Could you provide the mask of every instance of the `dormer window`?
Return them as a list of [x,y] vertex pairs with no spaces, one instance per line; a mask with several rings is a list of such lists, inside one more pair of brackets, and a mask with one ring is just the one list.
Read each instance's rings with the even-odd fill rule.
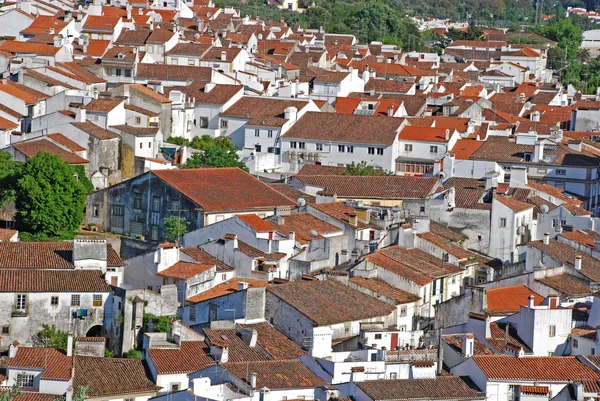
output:
[[124,54],[122,53],[118,53],[117,56],[118,59],[122,59],[124,58]]

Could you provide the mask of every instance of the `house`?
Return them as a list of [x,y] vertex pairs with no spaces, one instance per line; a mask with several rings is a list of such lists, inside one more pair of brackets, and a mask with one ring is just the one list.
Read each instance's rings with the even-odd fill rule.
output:
[[[88,196],[87,222],[98,225],[115,232],[142,235],[154,241],[162,240],[167,237],[162,224],[164,218],[171,216],[185,217],[189,223],[190,231],[227,219],[235,214],[256,213],[265,217],[274,214],[287,214],[295,203],[238,168],[200,168],[198,169],[154,170],[100,191]],[[150,216],[151,212],[153,217],[149,220],[143,221],[143,215]],[[227,197],[221,197],[227,192]]]
[[534,229],[533,222],[533,213],[534,205],[511,198],[502,196],[495,196],[492,202],[490,241],[489,256],[497,258],[508,263],[512,263],[517,261],[519,257],[519,247],[527,243],[531,237]]
[[142,172],[136,165],[136,159],[155,159],[163,140],[163,136],[158,127],[137,127],[133,125],[123,124],[109,126],[111,130],[121,137],[121,171],[124,178],[130,178]]
[[447,128],[439,127],[404,126],[399,133],[398,140],[394,171],[398,174],[411,176],[432,175],[436,173],[434,164],[435,160],[440,158],[454,147],[460,136],[456,130]]
[[285,171],[297,172],[306,164],[318,164],[330,166],[347,166],[353,162],[358,163],[364,162],[368,165],[386,171],[395,171],[395,158],[399,151],[399,144],[398,135],[407,123],[405,119],[390,117],[382,117],[308,112],[294,126],[281,137],[280,147],[281,151],[281,162]]
[[[396,308],[389,304],[330,279],[323,281],[304,281],[272,286],[267,288],[265,312],[265,319],[270,322],[273,326],[300,345],[304,345],[304,339],[312,337],[315,328],[329,327],[333,332],[333,340],[358,336],[361,323],[372,322],[383,322],[384,327],[394,324],[392,314]],[[329,305],[327,309],[323,309],[320,305]]]
[[24,162],[35,156],[40,152],[46,152],[58,156],[64,161],[73,166],[82,166],[87,175],[89,161],[81,156],[86,154],[85,149],[60,134],[50,134],[49,136],[39,137],[16,143],[5,149],[6,152],[10,153],[15,161]]

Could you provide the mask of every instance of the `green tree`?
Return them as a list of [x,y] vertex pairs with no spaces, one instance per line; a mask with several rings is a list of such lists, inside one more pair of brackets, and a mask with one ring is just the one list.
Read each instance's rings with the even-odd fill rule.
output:
[[143,356],[142,352],[136,349],[131,348],[126,354],[126,357],[129,359],[134,359],[141,360]]
[[82,221],[86,198],[86,188],[75,176],[72,167],[57,156],[44,152],[40,152],[25,163],[16,185],[16,197],[15,201],[18,212],[16,218],[18,226],[23,230],[49,236],[63,235],[67,233],[71,233],[78,228]]
[[238,167],[248,172],[247,168],[243,163],[239,161],[239,157],[235,149],[225,149],[216,145],[212,145],[201,151],[193,154],[182,167],[185,168],[212,167]]
[[164,218],[163,222],[166,232],[167,239],[171,241],[175,241],[178,243],[183,235],[187,233],[189,228],[190,223],[183,217],[179,217],[172,216]]
[[13,199],[15,194],[16,184],[21,168],[22,164],[12,160],[12,156],[8,153],[4,152],[0,152],[0,207],[3,207],[5,204]]
[[366,162],[363,161],[357,164],[354,162],[344,170],[340,175],[361,176],[377,176],[394,175],[393,173],[378,169],[373,168],[372,166],[368,166]]
[[87,194],[94,192],[95,189],[92,183],[88,178],[82,165],[75,165],[77,166],[72,166],[73,169],[77,178],[83,186],[84,187]]
[[[12,401],[22,393],[21,389],[17,383],[16,383],[7,390],[0,392],[0,401]],[[17,381],[19,381],[19,378],[17,378]]]
[[39,332],[33,337],[33,344],[39,347],[56,348],[66,350],[68,345],[68,332],[57,329],[53,323],[52,325],[44,324]]
[[[72,401],[85,401],[88,399],[87,394],[88,390],[88,386],[81,386],[77,388],[72,397]],[[53,401],[66,401],[66,396],[58,396],[60,397],[55,397]]]

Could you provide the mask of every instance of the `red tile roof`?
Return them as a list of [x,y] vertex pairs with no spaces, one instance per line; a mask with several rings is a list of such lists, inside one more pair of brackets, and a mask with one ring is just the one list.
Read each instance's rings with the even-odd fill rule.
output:
[[155,170],[150,172],[180,192],[198,205],[203,211],[212,212],[228,210],[271,209],[278,207],[295,207],[295,202],[277,192],[239,168],[200,168],[193,169]]
[[178,261],[177,263],[168,268],[157,273],[158,276],[165,277],[169,277],[174,279],[183,280],[187,280],[191,278],[204,272],[209,270],[216,266],[213,264],[201,264],[182,261]]
[[98,113],[107,113],[111,111],[124,102],[124,99],[103,98],[99,98],[93,100],[85,106],[87,111],[87,112]]
[[380,301],[375,298],[332,280],[316,281],[304,281],[267,287],[267,292],[277,297],[297,310],[318,326],[322,326],[379,317],[388,315],[396,309],[393,305]]
[[76,152],[85,151],[86,149],[63,135],[59,133],[55,133],[51,134],[46,135],[54,141],[65,147],[71,151],[72,152]]
[[255,214],[241,214],[236,216],[241,219],[251,227],[258,233],[271,232],[277,229],[268,221],[261,218]]
[[528,306],[528,299],[530,295],[534,295],[534,302],[536,306],[540,305],[543,300],[543,297],[529,289],[524,285],[521,284],[491,289],[486,290],[487,300],[487,311],[491,313],[502,313],[517,312],[520,310],[520,306]]
[[0,269],[0,292],[25,292],[29,293],[38,292],[110,292],[110,287],[102,277],[100,270],[56,270]]
[[592,293],[589,282],[574,276],[567,273],[563,273],[557,275],[538,278],[535,280],[555,290],[560,294],[564,294],[568,296],[573,296],[588,295]]
[[11,240],[14,236],[18,234],[18,231],[14,230],[0,228],[0,242],[7,242]]
[[272,390],[285,389],[314,388],[325,387],[326,383],[321,380],[318,376],[309,369],[299,360],[292,360],[282,361],[268,360],[270,361],[254,362],[228,363],[221,365],[238,378],[250,386],[250,376],[253,372],[257,374],[256,386],[252,389],[268,388]]
[[420,299],[420,297],[411,293],[407,292],[395,287],[380,279],[375,278],[354,277],[350,279],[351,283],[357,286],[371,291],[376,294],[393,300],[400,304],[415,302]]
[[232,267],[220,261],[209,254],[203,250],[197,247],[191,247],[187,248],[180,248],[180,251],[193,259],[197,262],[201,264],[209,264],[217,266],[217,271],[226,271],[233,270]]
[[[45,269],[74,269],[74,265],[72,261],[73,242],[68,241],[62,242],[4,242],[0,243],[0,268],[22,268]],[[110,244],[107,244],[107,260],[108,266],[122,266],[125,264],[114,250]]]
[[6,40],[0,44],[0,51],[12,53],[17,54],[34,54],[48,56],[55,56],[61,48],[50,45],[43,43],[25,42]]
[[459,139],[452,148],[450,153],[454,154],[455,158],[458,160],[468,160],[472,156],[474,152],[476,152],[483,143],[483,141],[479,141],[467,139]]
[[[276,226],[276,230],[283,235],[287,235],[291,232],[295,232],[295,240],[300,243],[305,244],[314,239],[322,239],[324,234],[342,233],[342,229],[341,229],[315,217],[307,213],[296,213],[284,216],[283,217],[283,223],[279,224],[275,218],[272,219],[273,224]],[[317,236],[313,237],[308,233],[313,230],[317,232]]]
[[600,281],[600,260],[587,254],[583,253],[579,250],[571,247],[554,239],[550,239],[549,244],[545,245],[542,241],[533,241],[528,243],[528,245],[538,249],[547,255],[561,262],[567,267],[574,268],[575,259],[577,256],[581,256],[582,260],[580,273],[592,281]]
[[239,326],[246,329],[255,330],[257,333],[257,346],[261,348],[274,360],[286,360],[298,358],[307,354],[307,352],[301,348],[301,346],[287,337],[282,333],[268,323],[262,322],[263,323],[249,324],[240,324]]
[[508,339],[507,336],[506,329],[507,324],[505,323],[492,322],[490,325],[490,336],[486,338],[489,344],[495,349],[498,354],[504,354],[506,347],[516,348],[518,349],[522,348],[525,354],[532,354],[532,350],[527,345],[518,335],[516,328],[512,325],[509,325],[508,330]]
[[420,127],[414,126],[405,126],[400,132],[398,136],[400,140],[413,141],[440,142],[447,142],[446,137],[447,133],[451,137],[453,130],[445,128]]
[[26,141],[13,144],[13,148],[17,150],[29,158],[32,158],[40,152],[45,152],[59,156],[64,161],[70,164],[87,164],[89,161],[72,152],[68,151],[57,145],[45,137],[41,137]]
[[155,395],[161,387],[155,385],[153,381],[147,375],[143,362],[140,360],[117,358],[110,358],[86,356],[75,356],[73,385],[75,389],[86,387],[87,389],[86,395],[89,397],[102,397],[135,394],[142,394],[149,393]]
[[88,15],[82,27],[82,31],[92,30],[93,31],[108,31],[112,32],[117,24],[121,18],[120,16],[102,16]]
[[248,283],[248,288],[258,288],[267,287],[269,283],[263,280],[246,279],[242,278],[234,278],[215,286],[210,289],[195,295],[187,299],[188,302],[197,303],[234,293],[238,291],[238,283],[243,282]]
[[453,376],[441,376],[431,379],[408,379],[372,380],[356,383],[357,386],[366,394],[368,398],[374,401],[407,400],[445,400],[449,399],[464,400],[486,400],[485,393],[481,393],[471,382],[467,383],[464,378]]
[[254,347],[248,346],[237,334],[235,329],[204,329],[203,331],[206,337],[207,344],[221,348],[227,347],[229,350],[229,362],[239,362],[262,361],[267,360],[267,357],[259,350]]
[[12,369],[39,369],[43,371],[40,377],[43,379],[67,381],[71,379],[72,371],[73,357],[65,356],[67,355],[58,349],[50,348],[26,347],[19,347],[16,356],[8,361],[7,366]]
[[522,202],[513,198],[502,196],[495,196],[494,199],[495,200],[517,213],[530,209],[531,209],[535,206],[529,203]]
[[150,348],[147,350],[149,359],[156,369],[158,374],[177,374],[192,373],[210,366],[214,364],[213,359],[208,354],[208,350],[204,341],[182,341],[179,348]]

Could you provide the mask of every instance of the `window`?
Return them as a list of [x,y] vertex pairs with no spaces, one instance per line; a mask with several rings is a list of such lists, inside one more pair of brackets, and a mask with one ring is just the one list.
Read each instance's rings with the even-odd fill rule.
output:
[[499,224],[502,228],[506,227],[507,222],[506,218],[500,218],[500,224]]
[[316,150],[319,151],[323,151],[323,144],[321,143],[317,143],[316,146]]
[[151,239],[155,241],[158,240],[159,234],[159,228],[157,225],[153,225],[151,228]]
[[532,158],[532,154],[530,153],[524,153],[523,161],[524,160],[526,162],[531,162]]
[[132,77],[132,70],[128,69],[125,69],[124,72],[125,77],[129,77],[128,78]]
[[101,307],[103,304],[102,295],[100,294],[93,294],[93,306],[96,307]]
[[221,125],[220,123],[221,129],[227,129],[228,127],[228,121],[226,120],[221,120]]
[[171,383],[170,386],[170,391],[173,392],[179,391],[180,385],[179,383]]
[[553,219],[552,222],[552,227],[555,228],[558,226],[559,226],[559,219]]
[[59,303],[59,297],[57,296],[51,296],[51,306],[54,307],[58,307]]
[[375,148],[373,147],[368,147],[368,154],[373,155],[375,154]]
[[188,65],[194,66],[195,64],[195,60],[193,59],[188,59]]
[[115,76],[119,77],[122,76],[122,69],[117,68],[116,70],[115,68]]
[[200,117],[200,128],[208,128],[209,121],[207,117]]
[[405,152],[411,152],[413,149],[413,145],[411,144],[405,144],[404,148]]
[[160,210],[160,197],[156,196],[155,195],[152,199],[152,211],[155,212],[159,212]]
[[397,373],[395,372],[391,372],[390,375],[390,379],[395,379],[393,380],[397,379]]
[[417,162],[398,162],[396,165],[396,170],[399,172],[413,173],[424,174],[429,174],[433,173],[433,163]]
[[152,148],[152,142],[149,142],[149,148]]
[[222,281],[226,281],[227,279],[227,275],[226,274],[222,274],[222,278],[221,279]]
[[178,65],[178,59],[176,58],[172,58],[171,61],[172,61],[172,65]]
[[354,147],[352,146],[347,146],[347,152],[349,153],[353,153]]
[[573,348],[578,348],[578,339],[575,339],[574,337],[573,342]]
[[377,155],[383,155],[384,153],[384,148],[377,148]]
[[143,148],[143,144],[141,142],[139,145],[140,150],[141,149]]
[[106,73],[105,74],[105,75],[110,76],[112,75],[112,68],[108,67],[110,68],[105,68]]
[[195,305],[193,306],[191,306],[189,310],[189,319],[191,322],[195,322],[196,318],[196,310]]
[[255,147],[255,151],[257,152],[261,152],[262,146],[260,144],[256,144]]
[[438,146],[430,146],[430,153],[436,153],[437,155],[438,151]]
[[296,141],[292,141],[289,143],[289,147],[294,149],[297,148],[297,143]]
[[401,305],[400,310],[400,316],[403,317],[407,316],[407,306],[405,305]]
[[566,175],[566,170],[564,169],[556,169],[556,175]]
[[299,142],[298,144],[300,149],[306,149],[306,143],[304,142]]
[[375,334],[375,339],[378,340],[382,339],[382,334]]
[[555,337],[556,333],[556,326],[554,325],[550,325],[549,328],[549,337]]
[[27,308],[27,295],[25,294],[17,294],[16,299],[15,310],[18,311],[22,312],[26,312]]
[[136,209],[141,210],[142,208],[142,194],[140,193],[135,193],[134,196],[134,203],[133,208]]
[[1,334],[10,334],[10,326],[2,326],[1,330]]
[[260,131],[259,129],[255,129],[255,137],[260,137]]
[[268,130],[268,138],[272,138],[273,136],[273,132],[272,130]]
[[22,373],[23,374],[18,374],[17,379],[17,386],[22,387],[34,387],[34,376],[35,375]]
[[179,202],[177,201],[172,201],[170,211],[172,215],[174,215],[178,213],[180,208],[179,206]]
[[342,153],[345,152],[345,146],[343,145],[338,145],[338,152]]
[[137,116],[135,118],[135,124],[141,124],[141,117]]
[[345,333],[346,334],[350,334],[350,326],[348,325],[347,326],[346,325],[344,329]]
[[78,294],[72,294],[71,297],[71,306],[80,306],[80,295]]

